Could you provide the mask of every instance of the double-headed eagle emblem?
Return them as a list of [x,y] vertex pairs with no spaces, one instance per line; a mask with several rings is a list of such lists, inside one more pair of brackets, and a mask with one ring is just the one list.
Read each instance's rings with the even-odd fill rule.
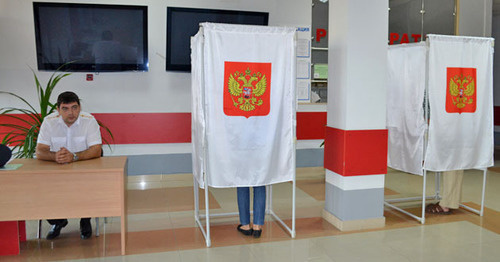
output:
[[[251,70],[247,68],[244,73],[236,71],[235,73],[229,75],[228,83],[228,87],[227,87],[232,99],[233,105],[241,110],[246,112],[250,111],[255,110],[257,106],[261,106],[264,102],[260,97],[266,92],[267,86],[267,81],[266,76],[258,72],[252,74]],[[254,85],[255,81],[257,83]]]
[[454,77],[450,78],[449,88],[449,92],[452,97],[452,102],[457,108],[461,109],[474,102],[472,97],[475,91],[475,82],[472,76],[455,75]]

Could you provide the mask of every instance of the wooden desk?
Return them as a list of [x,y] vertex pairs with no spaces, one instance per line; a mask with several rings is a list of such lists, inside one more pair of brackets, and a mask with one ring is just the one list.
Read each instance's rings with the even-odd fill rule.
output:
[[14,159],[11,164],[24,164],[19,169],[11,171],[0,171],[0,221],[51,219],[93,217],[121,217],[121,253],[125,256],[126,234],[126,200],[125,196],[126,176],[125,170],[127,157],[104,157],[96,159],[75,162],[68,164],[58,164],[54,162],[31,159]]

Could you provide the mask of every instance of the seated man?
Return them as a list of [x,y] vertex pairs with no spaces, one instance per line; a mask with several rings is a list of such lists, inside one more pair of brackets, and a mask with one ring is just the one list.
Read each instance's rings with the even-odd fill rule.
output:
[[[60,164],[65,164],[81,160],[96,158],[101,157],[101,146],[102,142],[99,125],[93,116],[88,113],[80,111],[80,100],[76,94],[70,91],[61,93],[58,97],[56,106],[57,112],[47,116],[42,123],[38,137],[36,151],[37,159],[42,160],[54,161]],[[47,221],[53,226],[47,235],[47,239],[53,239],[59,236],[61,229],[67,225],[67,219],[54,219]],[[88,239],[92,234],[92,228],[90,222],[90,218],[82,218],[80,221],[81,239]]]

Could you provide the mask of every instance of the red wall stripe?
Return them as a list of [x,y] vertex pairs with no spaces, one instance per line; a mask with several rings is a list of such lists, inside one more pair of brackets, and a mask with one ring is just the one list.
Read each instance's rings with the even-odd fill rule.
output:
[[[23,114],[11,114],[8,116],[2,115],[0,115],[0,123],[5,124],[11,124],[18,125],[24,127],[29,127],[32,126],[27,124],[23,121],[25,121],[33,122],[34,121],[31,116]],[[0,127],[0,143],[1,143],[5,135],[10,132],[14,131],[16,130],[8,127]],[[16,119],[9,116],[12,116],[22,119],[23,120]]]
[[302,140],[325,139],[325,129],[327,121],[327,112],[297,112],[296,116],[297,120],[297,139]]
[[[114,143],[119,144],[163,143],[189,143],[191,140],[191,113],[95,113],[94,116],[99,120],[106,124],[112,131],[115,138]],[[299,140],[316,139],[325,139],[325,130],[327,119],[327,112],[297,112],[297,137]],[[494,125],[500,125],[500,106],[494,106]],[[12,119],[0,116],[0,123],[14,123]],[[5,133],[9,129],[0,127],[0,140]],[[16,115],[21,117],[26,118],[22,115]]]
[[353,176],[379,174],[387,174],[387,148],[388,130],[343,130],[330,127],[326,127],[326,133],[324,157],[324,167],[334,172],[343,176]]
[[[137,144],[160,143],[187,143],[191,142],[191,113],[92,113],[96,118],[107,126],[112,131],[114,138],[114,144]],[[324,139],[325,135],[326,117],[326,112],[297,112],[297,136],[299,140],[312,139]],[[9,130],[5,128],[0,128],[0,139],[3,138],[2,134]],[[2,117],[0,121],[5,122],[13,122],[10,118]]]
[[113,134],[115,144],[137,144],[160,143],[187,143],[191,142],[191,113],[95,113],[94,116],[111,130]]

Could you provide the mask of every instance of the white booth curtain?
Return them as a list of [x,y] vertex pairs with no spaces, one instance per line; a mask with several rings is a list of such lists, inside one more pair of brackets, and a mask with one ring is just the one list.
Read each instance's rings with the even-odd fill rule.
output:
[[416,43],[418,44],[398,45],[389,46],[388,57],[388,70],[387,107],[388,147],[388,166],[395,169],[402,170],[409,173],[422,175],[422,165],[424,149],[424,135],[426,127],[423,104],[425,91],[426,49],[425,43]]
[[494,149],[493,130],[493,38],[461,37],[429,35],[429,88],[430,120],[428,146],[426,153],[424,168],[431,171],[445,171],[462,169],[485,168],[493,165],[493,153]]
[[[418,171],[418,167],[433,171],[442,171],[485,168],[493,165],[493,84],[492,79],[493,39],[488,38],[428,35],[426,51],[427,63],[422,53],[422,45],[403,45],[399,47],[390,47],[388,52],[389,76],[387,123],[389,131],[389,144],[388,165],[393,168],[415,174],[422,174],[422,170]],[[428,89],[429,112],[430,116],[427,146],[424,158],[420,157],[423,149],[424,134],[421,129],[422,125],[424,102],[423,97],[426,80]],[[422,72],[421,64],[427,70],[428,78]]]
[[197,35],[192,40],[192,113],[193,175],[200,185],[204,187],[203,174],[207,175],[208,186],[215,187],[259,186],[289,181],[293,179],[295,172],[295,151],[294,147],[296,102],[295,93],[295,28],[233,25],[227,24],[203,23]]

